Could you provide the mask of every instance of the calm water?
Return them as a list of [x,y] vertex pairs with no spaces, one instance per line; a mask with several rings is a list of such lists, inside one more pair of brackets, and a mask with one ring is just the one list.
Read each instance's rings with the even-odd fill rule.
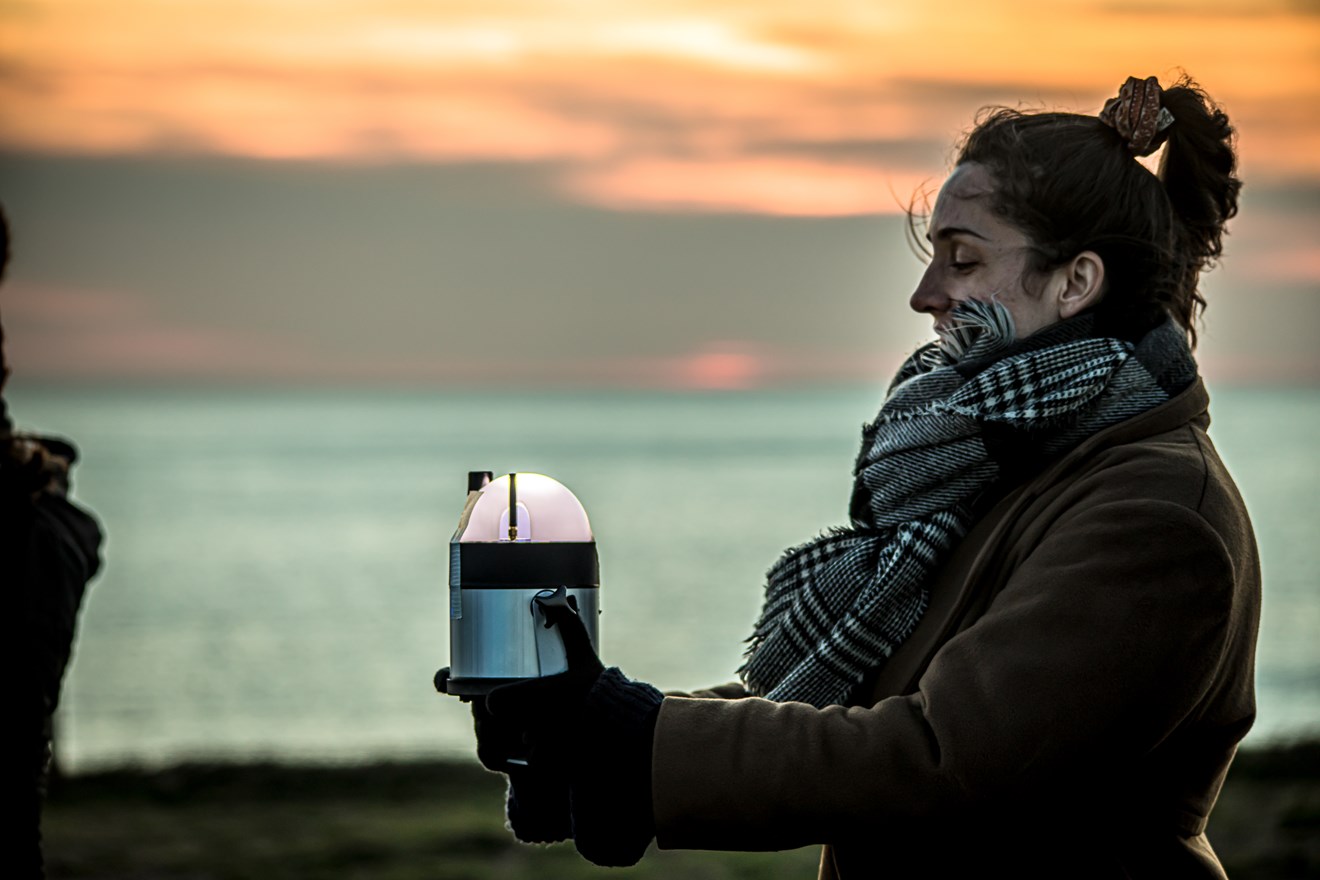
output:
[[[731,679],[759,604],[762,574],[782,549],[843,520],[857,429],[879,403],[875,389],[724,394],[590,393],[586,394],[81,392],[23,389],[10,395],[20,425],[71,435],[84,451],[74,491],[107,525],[106,570],[90,592],[59,721],[61,759],[75,769],[120,762],[232,756],[342,760],[472,753],[467,708],[430,690],[431,672],[447,662],[447,541],[461,507],[468,469],[538,471],[555,476],[579,494],[593,521],[603,572],[602,652],[605,660],[664,688],[693,687]],[[1316,540],[1320,471],[1313,441],[1320,433],[1320,393],[1313,390],[1220,390],[1215,394],[1213,435],[1251,507],[1265,561],[1266,593],[1259,662],[1260,718],[1253,739],[1320,733],[1320,541]]]

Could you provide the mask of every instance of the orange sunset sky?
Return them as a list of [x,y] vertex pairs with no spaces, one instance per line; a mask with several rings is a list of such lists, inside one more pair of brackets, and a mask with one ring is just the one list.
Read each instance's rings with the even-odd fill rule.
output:
[[[1228,111],[1238,129],[1246,193],[1222,270],[1206,281],[1211,303],[1201,360],[1212,379],[1320,382],[1313,337],[1320,310],[1320,5],[1313,0],[871,2],[515,0],[468,2],[285,0],[7,0],[0,8],[0,190],[14,230],[14,260],[0,306],[16,371],[40,378],[475,381],[734,387],[783,381],[862,380],[888,370],[923,337],[928,321],[904,313],[920,264],[905,250],[899,213],[913,193],[939,185],[956,139],[983,104],[1010,102],[1094,112],[1128,75],[1191,73]],[[494,356],[480,329],[497,322],[522,341],[516,353]]]

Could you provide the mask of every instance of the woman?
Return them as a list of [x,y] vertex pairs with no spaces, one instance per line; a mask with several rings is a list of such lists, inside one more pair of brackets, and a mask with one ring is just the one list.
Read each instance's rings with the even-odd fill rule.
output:
[[[532,761],[511,780],[510,820],[523,840],[573,836],[583,855],[602,864],[632,864],[654,836],[665,848],[780,849],[823,843],[822,877],[945,875],[999,868],[1018,876],[1223,876],[1204,829],[1233,752],[1254,718],[1253,665],[1259,598],[1259,564],[1245,507],[1205,434],[1208,402],[1188,347],[1201,306],[1197,277],[1216,258],[1240,188],[1228,119],[1188,80],[1164,91],[1154,78],[1129,80],[1099,116],[996,110],[969,135],[927,225],[933,258],[910,303],[932,317],[939,341],[921,349],[899,370],[878,419],[864,430],[850,510],[853,524],[788,552],[770,572],[766,601],[738,684],[690,697],[668,696],[601,666],[573,617],[560,622],[571,653],[570,672],[496,690],[477,711],[483,760],[501,769],[502,744],[527,736],[539,751],[565,751],[568,762]],[[1165,146],[1158,177],[1136,161]]]
[[[77,451],[67,440],[16,433],[3,395],[10,373],[4,354],[4,333],[0,326],[0,579],[8,603],[3,640],[12,653],[7,682],[10,731],[6,814],[11,817],[2,861],[20,877],[44,877],[40,826],[42,806],[52,759],[52,726],[64,673],[71,657],[79,609],[87,585],[99,570],[102,534],[95,518],[69,500],[71,466],[77,461]],[[2,281],[9,260],[9,231],[4,212],[0,208],[0,277]]]

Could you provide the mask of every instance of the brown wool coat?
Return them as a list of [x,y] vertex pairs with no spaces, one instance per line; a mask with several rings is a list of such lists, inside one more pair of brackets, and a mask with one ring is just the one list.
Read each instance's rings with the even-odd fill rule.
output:
[[[1260,584],[1256,546],[1243,502],[1206,436],[1208,396],[1200,382],[1152,411],[1105,430],[999,501],[972,529],[932,585],[931,606],[912,636],[877,674],[868,705],[824,708],[755,699],[667,698],[658,717],[653,754],[653,797],[658,843],[663,848],[773,850],[823,843],[822,878],[968,876],[1000,869],[1010,876],[1217,877],[1224,875],[1203,831],[1230,761],[1255,715],[1253,676]],[[707,692],[707,697],[739,697],[736,687]]]

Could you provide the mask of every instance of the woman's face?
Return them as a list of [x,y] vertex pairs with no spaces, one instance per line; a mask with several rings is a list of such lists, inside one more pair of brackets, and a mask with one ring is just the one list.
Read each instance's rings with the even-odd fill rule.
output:
[[[992,211],[991,201],[995,179],[985,166],[971,162],[959,165],[941,188],[926,232],[933,248],[933,257],[910,301],[911,308],[933,316],[937,334],[950,322],[953,307],[968,299],[1001,303],[1013,316],[1019,339],[1062,319],[1055,297],[1048,295],[1049,273],[1026,273],[1029,237]],[[1031,292],[1024,285],[1024,279],[1031,283]]]

